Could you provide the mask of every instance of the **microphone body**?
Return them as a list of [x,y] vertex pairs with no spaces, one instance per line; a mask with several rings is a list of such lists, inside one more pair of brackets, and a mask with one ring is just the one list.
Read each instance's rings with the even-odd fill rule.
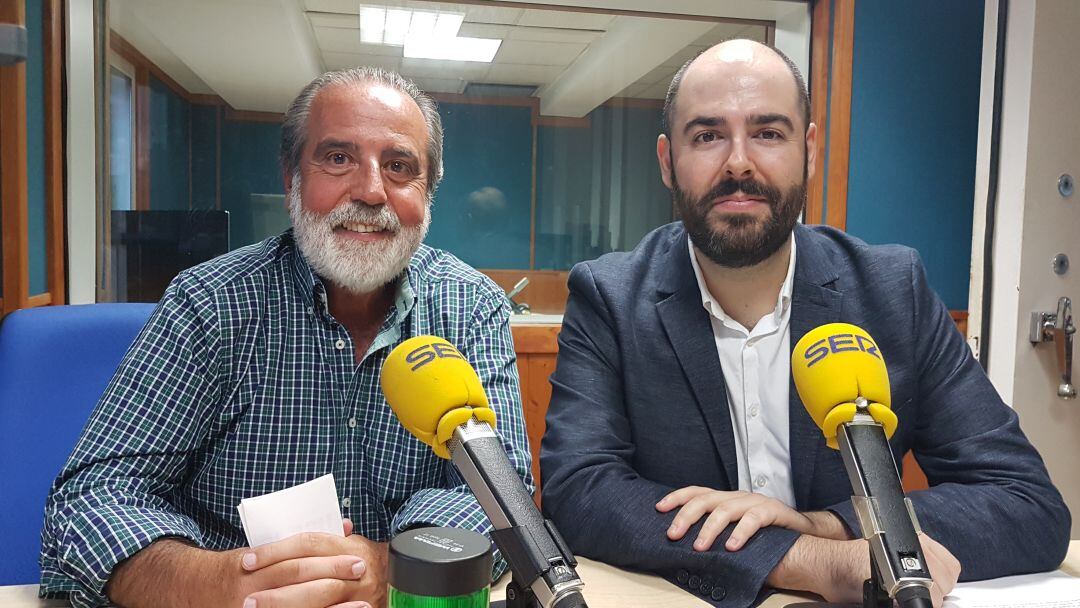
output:
[[494,528],[492,538],[511,568],[513,580],[507,590],[507,607],[524,606],[534,602],[544,608],[588,608],[580,592],[584,584],[576,573],[576,560],[552,522],[544,519],[506,454],[504,447],[492,427],[495,419],[476,373],[461,354],[445,340],[429,336],[419,336],[406,341],[392,351],[383,367],[381,382],[387,400],[405,427],[443,458],[449,458],[466,481]]
[[[884,590],[892,597],[898,600],[921,589],[929,606],[929,588],[932,581],[917,535],[918,522],[910,501],[904,495],[894,458],[882,425],[867,414],[857,413],[853,421],[843,423],[837,436],[840,450],[853,492],[852,502],[865,538],[869,541],[872,556]],[[901,606],[915,606],[923,604],[906,604],[901,601]]]
[[[792,350],[792,370],[799,395],[811,416],[824,432],[829,446],[840,451],[853,492],[852,502],[865,538],[869,542],[874,574],[884,591],[904,608],[929,607],[932,580],[917,534],[919,527],[911,502],[905,497],[888,439],[897,427],[897,419],[889,407],[891,399],[886,366],[877,345],[863,329],[848,324],[834,323],[821,326],[807,333]],[[864,605],[872,605],[870,597],[864,597]]]

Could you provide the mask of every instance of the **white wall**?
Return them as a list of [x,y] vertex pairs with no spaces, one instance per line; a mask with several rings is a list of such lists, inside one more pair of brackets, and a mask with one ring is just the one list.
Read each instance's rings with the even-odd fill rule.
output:
[[96,259],[95,247],[96,227],[96,196],[97,190],[96,149],[93,0],[68,0],[67,4],[67,187],[67,240],[68,248],[67,267],[69,303],[74,304],[92,303],[96,301],[95,290]]

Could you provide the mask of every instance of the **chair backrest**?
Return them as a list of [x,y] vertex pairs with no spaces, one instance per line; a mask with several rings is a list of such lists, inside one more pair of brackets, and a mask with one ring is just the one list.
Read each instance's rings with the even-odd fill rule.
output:
[[38,583],[40,576],[38,558],[45,501],[49,488],[68,457],[89,416],[127,350],[155,307],[150,304],[94,304],[90,305],[45,307],[12,312],[0,324],[0,547],[0,585]]

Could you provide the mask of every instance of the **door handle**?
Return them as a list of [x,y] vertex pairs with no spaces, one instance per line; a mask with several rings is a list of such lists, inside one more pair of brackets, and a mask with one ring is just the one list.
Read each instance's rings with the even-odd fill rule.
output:
[[1071,309],[1071,300],[1067,297],[1061,297],[1058,302],[1057,312],[1032,312],[1029,339],[1034,346],[1042,342],[1051,342],[1055,345],[1056,358],[1061,381],[1057,390],[1057,395],[1064,399],[1074,399],[1077,395],[1077,391],[1072,382],[1072,366],[1073,336],[1076,332],[1076,328],[1073,323]]

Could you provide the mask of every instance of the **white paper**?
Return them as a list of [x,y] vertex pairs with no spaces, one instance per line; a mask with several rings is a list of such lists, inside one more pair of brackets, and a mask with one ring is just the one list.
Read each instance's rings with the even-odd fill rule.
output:
[[1080,608],[1080,579],[1058,570],[1053,572],[1006,577],[984,581],[958,584],[945,600],[943,608]]
[[237,507],[247,538],[249,546],[254,547],[278,541],[302,532],[320,532],[344,537],[344,533],[335,482],[332,473],[302,484],[261,496],[244,499]]

